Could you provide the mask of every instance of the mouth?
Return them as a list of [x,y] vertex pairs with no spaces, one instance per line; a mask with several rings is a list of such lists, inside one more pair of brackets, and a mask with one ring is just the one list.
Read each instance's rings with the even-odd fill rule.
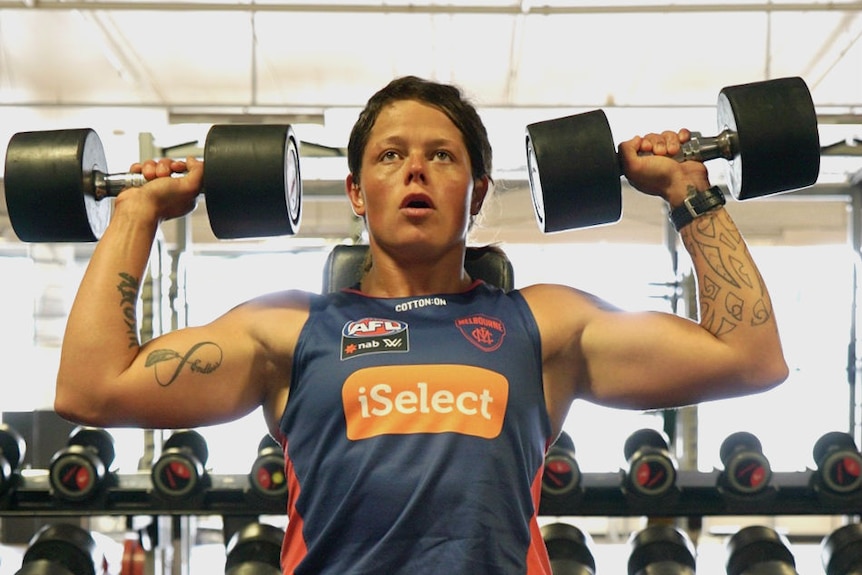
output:
[[412,194],[412,195],[405,197],[401,204],[401,209],[414,210],[425,210],[434,208],[433,202],[427,196],[419,194]]

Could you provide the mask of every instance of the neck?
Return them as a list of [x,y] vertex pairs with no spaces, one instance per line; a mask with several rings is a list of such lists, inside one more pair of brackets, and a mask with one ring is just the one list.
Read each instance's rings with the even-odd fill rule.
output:
[[404,297],[448,293],[458,293],[468,290],[473,281],[464,268],[464,258],[463,253],[433,261],[427,260],[416,260],[402,261],[388,257],[377,250],[373,253],[371,269],[361,279],[361,288],[362,292],[375,297]]

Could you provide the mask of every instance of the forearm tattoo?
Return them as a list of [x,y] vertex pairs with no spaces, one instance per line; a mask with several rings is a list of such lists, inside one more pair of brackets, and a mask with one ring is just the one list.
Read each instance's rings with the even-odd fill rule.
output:
[[128,338],[128,347],[131,348],[139,346],[137,330],[136,307],[139,288],[139,283],[138,279],[131,275],[126,273],[120,273],[120,283],[116,286],[120,294],[120,304],[123,320],[126,326],[126,331]]
[[697,219],[681,231],[681,236],[699,272],[700,323],[717,337],[727,333],[742,325],[757,326],[768,322],[772,316],[771,304],[762,278],[753,261],[747,247],[738,231],[731,223],[728,215],[722,210]]
[[190,372],[200,374],[210,374],[220,366],[223,356],[222,349],[214,342],[204,341],[196,344],[183,354],[171,349],[157,349],[147,355],[145,367],[153,367],[156,381],[161,387],[167,387],[174,383],[187,365]]

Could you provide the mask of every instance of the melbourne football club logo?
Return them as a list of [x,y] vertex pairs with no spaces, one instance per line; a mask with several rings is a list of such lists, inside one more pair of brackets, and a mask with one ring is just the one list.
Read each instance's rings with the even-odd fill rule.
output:
[[502,344],[507,331],[505,325],[501,320],[482,314],[477,314],[470,316],[457,319],[455,323],[465,338],[481,350],[489,352],[497,350]]
[[342,330],[341,353],[341,360],[348,359],[369,353],[402,352],[409,351],[409,335],[407,323],[395,320],[376,318],[363,318],[363,319],[346,323]]

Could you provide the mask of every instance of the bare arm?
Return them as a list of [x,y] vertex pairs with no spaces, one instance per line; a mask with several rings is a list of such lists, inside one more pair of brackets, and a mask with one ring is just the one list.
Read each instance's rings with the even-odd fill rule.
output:
[[[769,293],[741,235],[726,210],[719,207],[681,230],[682,243],[691,256],[697,284],[700,310],[699,323],[670,314],[655,312],[629,313],[616,310],[589,295],[561,286],[534,286],[524,292],[539,322],[545,358],[545,391],[550,414],[557,424],[561,424],[573,399],[579,397],[612,406],[644,409],[683,405],[706,400],[747,394],[769,389],[788,376]],[[709,188],[704,165],[693,162],[678,163],[665,157],[638,158],[637,151],[652,151],[653,143],[637,138],[620,146],[630,180],[644,192],[664,197],[671,205],[678,205],[691,189]],[[676,148],[664,145],[657,153],[674,154]],[[679,143],[673,135],[671,144]]]
[[[286,399],[291,353],[291,333],[297,332],[304,319],[306,301],[295,293],[266,298],[237,307],[207,326],[178,330],[140,345],[137,336],[136,306],[140,282],[146,267],[158,222],[188,212],[199,189],[202,165],[191,162],[188,175],[181,178],[162,177],[144,187],[124,191],[116,201],[111,222],[94,252],[70,313],[64,338],[56,387],[55,408],[59,414],[73,421],[101,426],[192,427],[236,418],[276,398]],[[283,347],[273,348],[274,334],[263,331],[260,315],[283,314],[284,326],[295,326],[294,332],[285,332]]]

